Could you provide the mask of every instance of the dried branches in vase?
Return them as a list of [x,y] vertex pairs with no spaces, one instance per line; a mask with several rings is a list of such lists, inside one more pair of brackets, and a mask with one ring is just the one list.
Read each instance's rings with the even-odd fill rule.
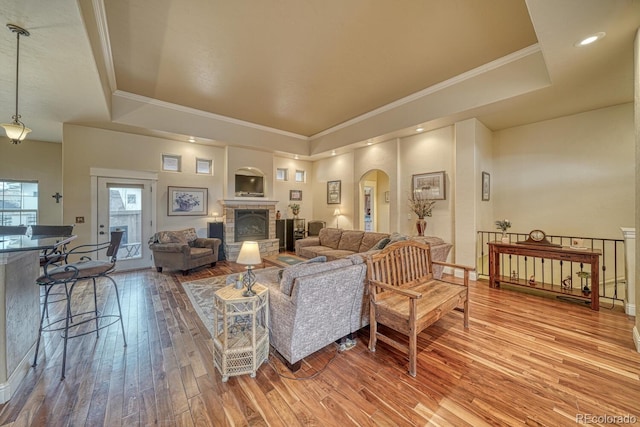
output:
[[423,218],[432,216],[432,210],[436,202],[435,200],[432,200],[423,195],[422,191],[415,191],[408,200],[408,204],[410,208],[418,217],[416,225],[419,236],[423,236],[428,222]]

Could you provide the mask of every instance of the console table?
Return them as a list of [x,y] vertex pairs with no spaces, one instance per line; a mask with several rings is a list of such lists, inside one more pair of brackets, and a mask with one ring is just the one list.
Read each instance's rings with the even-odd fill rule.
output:
[[[592,310],[599,310],[599,258],[601,254],[600,250],[574,249],[569,247],[495,242],[489,242],[489,270],[491,287],[499,287],[500,283],[537,289],[569,296],[574,298],[590,300]],[[580,289],[564,289],[560,286],[546,283],[536,282],[531,283],[526,279],[513,278],[500,274],[500,263],[502,254],[573,262],[590,264],[591,291],[589,295],[584,295]]]

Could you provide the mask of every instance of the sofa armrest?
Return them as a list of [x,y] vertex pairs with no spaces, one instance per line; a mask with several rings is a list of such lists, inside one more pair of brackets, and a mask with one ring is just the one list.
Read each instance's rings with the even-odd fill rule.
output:
[[190,248],[187,244],[181,243],[155,243],[148,246],[154,252],[177,253],[182,253],[186,255],[190,255]]
[[193,247],[202,248],[210,248],[214,250],[214,251],[220,246],[221,242],[221,240],[217,238],[197,238],[193,243]]
[[296,240],[295,243],[295,251],[298,256],[299,254],[299,248],[311,246],[318,246],[320,245],[320,241],[319,237],[307,237],[305,238]]

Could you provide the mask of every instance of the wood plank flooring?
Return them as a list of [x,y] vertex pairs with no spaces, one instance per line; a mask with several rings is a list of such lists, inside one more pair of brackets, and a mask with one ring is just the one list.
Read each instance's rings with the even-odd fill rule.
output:
[[[239,270],[235,264],[219,262],[217,267],[199,270],[186,277],[157,273],[152,269],[115,275],[121,293],[128,346],[124,348],[122,334],[118,324],[105,329],[97,340],[94,334],[70,340],[66,381],[59,381],[63,343],[56,334],[46,334],[38,366],[31,369],[10,402],[0,406],[0,426],[234,426],[238,425],[259,426],[396,426],[575,425],[577,415],[610,416],[630,416],[640,419],[640,354],[635,350],[632,338],[633,319],[621,312],[603,309],[596,313],[587,307],[502,289],[490,289],[487,282],[471,282],[469,331],[463,330],[460,312],[451,313],[418,335],[418,371],[416,379],[407,375],[407,358],[380,342],[375,353],[367,351],[368,329],[361,331],[354,349],[340,353],[333,344],[305,359],[301,370],[292,375],[273,354],[254,379],[247,376],[232,377],[224,384],[213,364],[211,336],[191,305],[180,282]],[[115,309],[114,293],[105,286],[98,298],[105,303],[104,312]],[[75,292],[80,305],[92,303],[91,294],[80,288]],[[52,307],[52,316],[60,307]]]

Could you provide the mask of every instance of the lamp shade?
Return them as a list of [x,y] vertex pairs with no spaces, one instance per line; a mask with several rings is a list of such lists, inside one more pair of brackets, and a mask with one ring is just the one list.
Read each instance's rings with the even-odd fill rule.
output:
[[339,216],[341,214],[339,209],[335,209],[333,215],[335,216]]
[[245,241],[242,245],[240,252],[236,261],[238,264],[249,265],[257,265],[262,263],[258,242],[252,241]]
[[19,141],[24,140],[27,135],[31,130],[22,124],[13,122],[15,123],[4,123],[0,125],[4,128],[8,138],[12,140]]

